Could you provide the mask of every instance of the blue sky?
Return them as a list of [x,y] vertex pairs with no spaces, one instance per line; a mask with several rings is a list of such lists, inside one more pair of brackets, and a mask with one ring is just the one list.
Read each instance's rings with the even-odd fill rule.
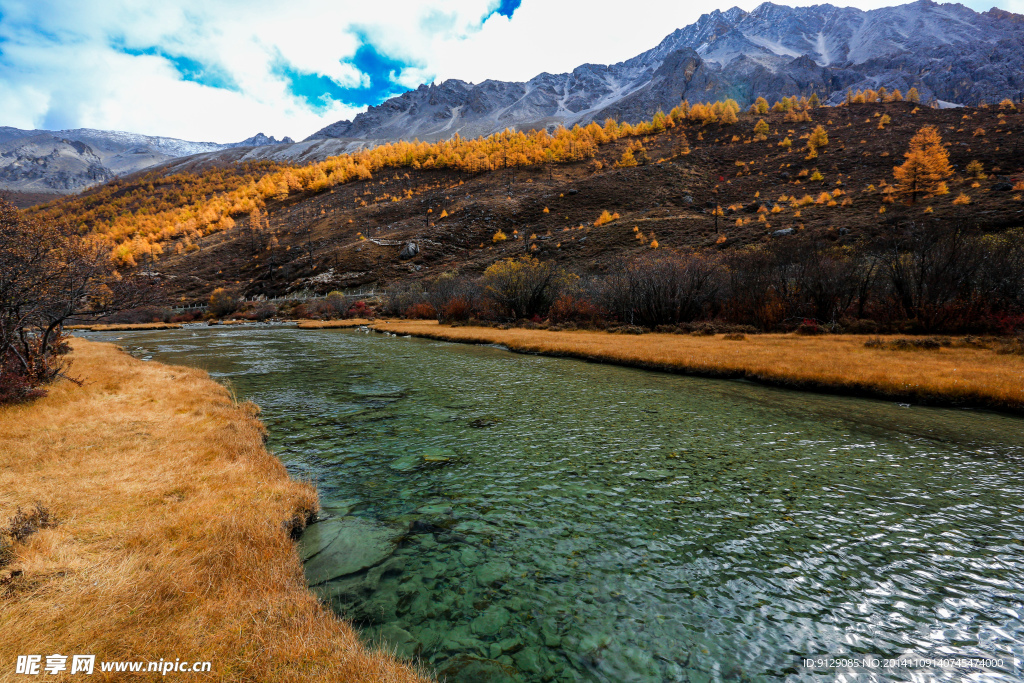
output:
[[[641,11],[621,2],[583,3],[561,0],[302,0],[290,3],[267,0],[0,0],[0,126],[55,129],[89,127],[221,142],[238,141],[258,132],[297,139],[422,83],[454,78],[475,82],[487,79],[525,80],[543,71],[559,73],[586,62],[612,64],[652,47],[674,29],[692,23],[701,13],[735,4],[751,10],[758,2],[711,4],[683,3],[678,0],[648,0]],[[1024,0],[1001,0],[995,5],[1024,13]],[[868,9],[895,3],[876,0],[845,3]],[[993,3],[973,0],[964,3],[980,11]]]

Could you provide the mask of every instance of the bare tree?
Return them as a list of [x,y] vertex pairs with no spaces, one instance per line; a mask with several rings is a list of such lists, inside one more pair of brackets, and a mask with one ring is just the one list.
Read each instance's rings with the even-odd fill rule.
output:
[[[68,319],[96,317],[155,302],[156,290],[148,276],[118,274],[109,256],[109,246],[94,238],[80,235],[67,224],[23,220],[13,206],[0,200],[0,399],[17,400],[18,395],[60,375],[65,367],[57,358],[63,346],[63,327]],[[5,393],[5,387],[18,387]]]

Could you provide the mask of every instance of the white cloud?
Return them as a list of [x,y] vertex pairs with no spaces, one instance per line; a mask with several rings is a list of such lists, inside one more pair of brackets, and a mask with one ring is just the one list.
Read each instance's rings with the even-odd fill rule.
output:
[[[399,87],[412,88],[427,80],[455,78],[476,82],[487,79],[526,80],[541,72],[562,72],[586,62],[607,63],[624,60],[656,45],[668,32],[691,23],[712,7],[666,0],[649,0],[640,8],[608,3],[583,5],[565,0],[525,0],[511,19],[493,13],[481,27],[481,20],[497,7],[497,0],[392,0],[386,3],[361,0],[309,0],[300,4],[261,0],[0,0],[0,124],[22,127],[83,126],[167,135],[198,140],[235,141],[258,132],[300,138],[341,118],[350,118],[363,108],[328,100],[316,106],[293,94],[278,67],[284,62],[297,71],[327,77],[342,88],[367,88],[370,78],[350,62],[364,39],[383,55],[410,65],[392,77]],[[183,81],[174,65],[158,54],[126,54],[125,49],[181,56],[216,69],[238,87],[230,90]],[[1024,12],[1024,0],[1005,0],[997,4],[1012,11]],[[882,0],[867,0],[854,5],[867,9],[893,3]],[[743,1],[737,4],[750,11],[759,2]]]

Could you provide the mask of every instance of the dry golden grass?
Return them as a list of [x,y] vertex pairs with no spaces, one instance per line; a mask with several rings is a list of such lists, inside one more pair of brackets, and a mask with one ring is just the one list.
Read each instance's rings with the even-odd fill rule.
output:
[[73,330],[80,329],[85,329],[91,331],[117,331],[140,330],[152,330],[177,329],[183,326],[178,323],[161,323],[114,324],[80,325],[69,326],[65,329]]
[[[362,647],[351,627],[321,607],[307,589],[289,529],[318,506],[312,486],[290,480],[282,464],[262,446],[264,430],[251,404],[239,405],[202,371],[138,361],[113,346],[74,339],[71,374],[85,381],[84,387],[61,381],[36,403],[0,408],[0,526],[18,510],[40,503],[58,517],[57,526],[39,531],[14,546],[14,559],[0,575],[0,681],[12,678],[17,654],[96,654],[96,680],[115,680],[118,675],[99,673],[100,660],[211,660],[213,672],[202,677],[222,681],[412,682],[424,680],[388,656]],[[134,681],[161,680],[160,674],[120,674]]]
[[352,319],[319,321],[317,320],[302,320],[297,323],[297,327],[303,329],[323,329],[346,328],[356,327],[370,324],[372,322],[368,319],[354,318]]
[[1024,413],[1024,355],[1001,355],[990,349],[956,347],[914,351],[867,348],[864,337],[852,335],[806,336],[783,334],[751,335],[742,340],[724,340],[722,336],[704,337],[668,334],[624,335],[590,331],[560,331],[441,326],[434,321],[407,321],[376,322],[376,329],[458,342],[500,344],[516,351],[562,356],[699,375],[749,379],[773,385],[901,399],[930,404],[983,406]]

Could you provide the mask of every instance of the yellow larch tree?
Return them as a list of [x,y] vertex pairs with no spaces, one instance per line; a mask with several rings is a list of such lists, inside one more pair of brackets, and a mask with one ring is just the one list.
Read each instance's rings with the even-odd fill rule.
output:
[[943,145],[938,129],[934,126],[923,126],[912,139],[908,150],[905,154],[906,160],[902,165],[894,168],[894,174],[900,189],[911,193],[911,203],[915,202],[919,192],[930,192],[939,186],[944,179],[952,176],[952,169],[949,163],[948,153]]

